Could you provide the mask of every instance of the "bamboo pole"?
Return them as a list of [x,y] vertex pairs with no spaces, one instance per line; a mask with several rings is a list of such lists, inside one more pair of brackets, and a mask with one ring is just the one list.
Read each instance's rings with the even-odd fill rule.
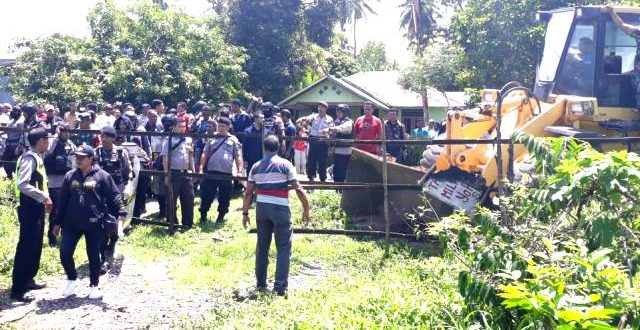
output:
[[383,120],[381,118],[382,126],[382,154],[383,160],[382,165],[383,183],[384,205],[385,232],[385,239],[389,242],[390,236],[389,202],[388,177],[387,147],[386,142],[386,127]]

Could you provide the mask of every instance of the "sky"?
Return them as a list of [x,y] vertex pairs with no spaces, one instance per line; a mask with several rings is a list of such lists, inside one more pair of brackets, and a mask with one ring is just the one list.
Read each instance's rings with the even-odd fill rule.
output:
[[[20,38],[32,39],[58,33],[81,37],[89,37],[89,29],[86,17],[92,7],[101,0],[0,0],[0,10],[2,14],[0,22],[0,58],[7,58],[10,45]],[[378,2],[372,1],[372,6],[377,14],[368,14],[367,17],[357,22],[356,27],[356,39],[359,50],[368,41],[381,41],[385,43],[387,54],[390,59],[398,62],[401,68],[410,64],[411,56],[407,48],[408,43],[399,27],[401,10],[398,6],[403,0],[381,0]],[[210,9],[209,3],[205,0],[166,0],[172,6],[178,6],[191,15],[197,16]],[[347,34],[349,41],[353,44],[353,27],[347,26]],[[113,0],[116,4],[126,6],[132,0]]]

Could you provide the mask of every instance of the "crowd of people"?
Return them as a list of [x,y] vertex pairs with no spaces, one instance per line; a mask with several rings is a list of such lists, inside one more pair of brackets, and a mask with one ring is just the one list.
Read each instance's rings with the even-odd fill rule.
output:
[[[171,198],[174,213],[179,199],[182,227],[188,230],[194,225],[194,201],[196,193],[200,195],[200,224],[206,223],[213,200],[218,200],[216,223],[224,223],[233,192],[245,189],[244,223],[248,224],[248,203],[255,199],[258,204],[257,215],[259,231],[256,265],[258,287],[265,287],[266,261],[271,234],[275,234],[280,258],[290,253],[290,213],[280,207],[288,206],[288,186],[295,183],[294,187],[306,210],[304,218],[308,221],[308,205],[305,192],[296,180],[296,173],[305,174],[310,181],[326,181],[328,172],[336,182],[345,181],[352,151],[350,144],[330,146],[323,138],[370,140],[381,139],[384,130],[387,139],[405,139],[405,129],[397,119],[397,110],[391,109],[386,123],[375,116],[372,104],[365,102],[362,115],[352,121],[350,105],[338,104],[335,108],[335,119],[328,114],[329,104],[322,102],[317,103],[317,112],[294,120],[292,112],[267,102],[253,101],[246,107],[237,99],[214,107],[200,100],[190,107],[184,101],[167,110],[162,100],[154,100],[138,109],[131,103],[106,104],[100,109],[94,102],[81,107],[73,101],[62,111],[50,104],[36,105],[31,103],[18,106],[5,104],[0,107],[0,127],[22,128],[26,131],[0,131],[0,151],[6,176],[17,176],[16,196],[20,204],[18,211],[21,227],[15,262],[12,299],[28,301],[27,291],[41,287],[34,280],[40,256],[43,237],[45,212],[49,212],[48,242],[53,248],[59,244],[57,237],[61,232],[60,255],[69,283],[64,292],[65,297],[74,294],[77,276],[73,260],[73,253],[80,238],[85,237],[89,262],[91,289],[90,298],[102,297],[98,289],[99,275],[106,273],[111,265],[116,242],[122,234],[122,221],[127,214],[126,203],[133,203],[133,218],[144,214],[148,199],[158,200],[160,217],[167,217],[166,198]],[[288,263],[277,268],[276,292],[285,292]],[[381,156],[380,144],[357,144],[353,147]],[[126,186],[135,179],[137,183],[136,196],[133,202],[127,200]],[[141,169],[153,169],[173,173],[170,177],[135,171],[137,163]],[[403,158],[403,148],[394,146],[386,150],[399,161]],[[148,136],[137,132],[174,132],[169,136]],[[199,181],[184,173],[212,174]],[[233,179],[241,176],[249,177],[245,185]],[[331,158],[333,162],[332,170],[326,171]]]

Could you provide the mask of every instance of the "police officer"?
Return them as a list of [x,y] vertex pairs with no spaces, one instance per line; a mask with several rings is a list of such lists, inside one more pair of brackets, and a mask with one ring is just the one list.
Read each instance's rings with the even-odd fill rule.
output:
[[201,217],[201,224],[205,223],[207,219],[207,214],[212,203],[217,194],[218,204],[218,215],[215,223],[224,223],[224,216],[228,213],[232,190],[232,177],[234,161],[238,169],[242,169],[243,165],[241,154],[241,147],[240,143],[236,137],[231,135],[228,131],[232,126],[231,122],[228,118],[222,117],[218,119],[217,134],[207,142],[200,160],[200,173],[213,174],[229,178],[205,179],[201,186],[201,205],[200,209]]
[[[173,192],[173,201],[174,211],[176,211],[177,199],[180,198],[182,220],[182,224],[186,229],[190,229],[193,225],[194,189],[193,181],[191,177],[180,175],[178,173],[191,173],[195,172],[193,153],[193,144],[190,137],[181,136],[169,138],[163,146],[163,167],[166,172],[171,171],[175,173],[172,177],[170,182],[168,176],[165,179],[165,184],[170,185]],[[184,119],[176,119],[176,123],[173,129],[174,133],[184,134],[186,130],[186,124]],[[177,219],[177,215],[174,212],[174,218]]]
[[[353,122],[350,116],[350,107],[346,104],[339,104],[336,109],[336,115],[337,119],[333,122],[335,126],[327,128],[336,139],[353,139]],[[352,151],[352,147],[348,145],[336,145],[334,153],[334,160],[333,176],[335,182],[343,182],[345,181],[349,163]]]
[[18,159],[17,166],[17,180],[15,191],[19,204],[17,211],[20,225],[19,240],[17,245],[12,276],[12,285],[10,297],[15,300],[22,302],[30,302],[34,298],[26,294],[28,290],[41,289],[45,286],[34,283],[34,279],[38,271],[42,251],[45,211],[50,212],[53,204],[48,194],[47,183],[47,177],[42,157],[49,144],[47,131],[41,127],[29,132],[27,138],[31,148]]
[[119,190],[111,176],[94,163],[95,153],[93,148],[85,144],[78,147],[75,153],[76,163],[76,169],[69,172],[65,175],[60,193],[54,233],[57,237],[62,226],[62,240],[60,250],[60,258],[68,280],[67,286],[63,293],[65,297],[75,294],[77,276],[73,256],[81,235],[85,237],[87,256],[89,261],[90,283],[89,299],[98,299],[103,296],[98,287],[100,272],[100,246],[103,241],[104,235],[105,218],[110,217],[117,218],[117,233],[122,236],[122,224],[127,214]]
[[[122,147],[114,145],[116,138],[116,131],[114,127],[106,126],[101,131],[101,138],[102,144],[94,150],[96,161],[102,170],[110,174],[115,184],[118,188],[119,193],[122,194],[127,183],[132,177],[131,165],[129,157],[126,149]],[[101,263],[101,273],[106,273],[110,267],[115,250],[115,246],[118,239],[117,233],[113,231],[105,233],[105,238],[100,249]]]
[[[57,136],[50,143],[44,157],[44,164],[48,179],[48,187],[49,195],[53,203],[53,209],[57,207],[57,202],[62,182],[66,173],[74,168],[75,160],[74,154],[76,147],[69,139],[70,135],[69,130],[69,124],[63,121],[56,122],[56,132]],[[57,244],[56,238],[52,231],[56,213],[51,211],[49,218],[49,228],[47,234],[50,246],[54,248]]]

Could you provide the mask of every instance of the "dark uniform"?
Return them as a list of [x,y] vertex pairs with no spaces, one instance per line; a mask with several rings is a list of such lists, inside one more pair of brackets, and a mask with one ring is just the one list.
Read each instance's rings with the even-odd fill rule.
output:
[[[78,278],[73,257],[79,239],[84,235],[86,243],[86,248],[89,264],[91,286],[97,286],[99,282],[101,260],[100,255],[100,246],[103,241],[105,233],[97,216],[102,208],[106,207],[106,212],[114,217],[126,216],[127,212],[124,206],[120,192],[111,176],[95,164],[92,169],[85,175],[78,169],[68,172],[65,176],[60,193],[56,219],[58,225],[62,226],[62,239],[60,254],[63,267],[69,280],[74,281]],[[94,151],[90,146],[84,145],[78,148],[76,155],[94,157]]]
[[[64,176],[67,172],[73,169],[74,159],[73,153],[75,152],[76,147],[70,140],[62,140],[59,136],[52,141],[49,148],[45,154],[44,159],[44,164],[48,178],[48,192],[53,204],[53,209],[56,209],[59,194]],[[55,212],[51,212],[49,216],[49,222],[48,237],[50,246],[57,246],[56,238],[52,231],[53,225],[55,222]]]
[[[124,148],[114,145],[109,149],[101,146],[95,149],[96,161],[100,168],[110,175],[118,189],[121,196],[128,181],[131,170],[131,165]],[[118,233],[114,230],[109,232],[105,232],[105,238],[100,249],[100,253],[102,264],[101,272],[106,272],[112,261],[113,256],[118,238]],[[111,127],[106,127],[101,131],[105,134],[110,134],[115,135],[115,130]]]
[[[45,207],[44,203],[48,200],[47,177],[43,161],[33,150],[28,150],[17,161],[17,183],[15,187],[15,193],[19,203],[17,210],[20,226],[19,239],[16,249],[12,278],[11,298],[26,301],[31,300],[23,296],[35,284],[34,279],[38,272],[42,250],[44,229]],[[33,134],[39,134],[40,138],[47,138],[47,132],[43,130]]]
[[[264,131],[263,127],[258,127],[255,123],[249,127],[244,131],[245,135],[242,140],[242,148],[243,158],[247,164],[247,174],[254,164],[263,158],[262,138]],[[262,116],[262,114],[254,114],[254,118],[258,116]]]
[[[405,128],[403,124],[398,121],[394,123],[388,120],[385,124],[385,136],[386,140],[405,140]],[[404,147],[400,145],[391,145],[387,147],[387,153],[391,154],[395,158],[397,163],[404,163]]]
[[[352,152],[352,146],[336,145],[334,151],[334,158],[333,177],[335,182],[344,182],[346,179],[348,168]],[[350,107],[345,104],[339,104],[337,110],[343,112],[343,117],[334,121],[335,126],[331,129],[335,132],[335,139],[354,139],[353,126],[353,120],[349,117],[350,113]]]

